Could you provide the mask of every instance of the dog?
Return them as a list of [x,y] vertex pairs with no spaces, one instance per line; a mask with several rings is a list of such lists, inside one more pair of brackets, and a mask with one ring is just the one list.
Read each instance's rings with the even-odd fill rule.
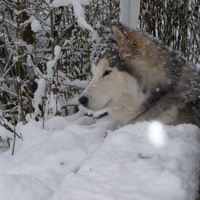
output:
[[132,30],[119,22],[115,22],[108,28],[99,25],[95,27],[96,37],[96,43],[93,47],[92,57],[92,72],[93,76],[90,83],[78,100],[81,105],[86,108],[94,111],[98,111],[103,109],[107,109],[108,113],[118,120],[124,125],[137,122],[157,120],[166,125],[176,125],[184,123],[189,123],[194,124],[200,127],[200,76],[197,68],[191,65],[182,57],[180,53],[176,52],[165,46],[155,38],[139,30]]

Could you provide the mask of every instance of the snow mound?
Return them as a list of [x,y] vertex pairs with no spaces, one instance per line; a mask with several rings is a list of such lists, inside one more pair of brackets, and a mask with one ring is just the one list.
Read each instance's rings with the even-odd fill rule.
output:
[[[155,122],[151,123],[147,122],[138,123],[134,125],[128,125],[117,129],[118,123],[109,116],[104,117],[98,120],[76,114],[65,118],[55,117],[47,120],[43,129],[41,122],[30,121],[27,125],[18,124],[17,129],[23,136],[23,141],[18,139],[16,142],[15,155],[11,157],[11,150],[0,154],[0,199],[11,200],[64,200],[68,199],[73,200],[80,200],[84,199],[89,200],[128,200],[132,199],[137,200],[185,200],[197,198],[199,170],[199,165],[200,147],[199,142],[200,136],[198,127],[192,125],[164,126]],[[159,138],[159,132],[163,135]]]

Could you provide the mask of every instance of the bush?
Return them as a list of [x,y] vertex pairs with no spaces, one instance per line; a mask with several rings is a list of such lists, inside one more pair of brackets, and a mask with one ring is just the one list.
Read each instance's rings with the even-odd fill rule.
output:
[[[78,108],[76,103],[73,99],[79,96],[87,84],[90,77],[90,55],[92,47],[92,42],[90,29],[85,29],[80,22],[85,20],[92,27],[97,23],[109,26],[111,19],[119,20],[119,15],[120,11],[119,0],[92,0],[88,5],[69,5],[63,6],[55,5],[52,0],[48,4],[46,0],[29,1],[21,0],[16,1],[10,0],[0,0],[0,72],[0,104],[2,112],[1,116],[13,124],[21,121],[26,124],[28,114],[39,120],[40,116],[44,119],[47,115],[66,115],[76,112]],[[197,0],[188,1],[158,0],[141,0],[141,10],[139,18],[139,27],[151,34],[159,38],[166,45],[183,52],[187,59],[195,64],[199,64],[200,44],[200,9]]]

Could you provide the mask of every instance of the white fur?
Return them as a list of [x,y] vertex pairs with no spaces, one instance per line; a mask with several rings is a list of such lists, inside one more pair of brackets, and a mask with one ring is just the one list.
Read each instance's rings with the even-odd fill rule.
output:
[[[107,59],[103,58],[99,60],[99,61],[97,66],[93,66],[92,73],[93,73],[93,77],[90,83],[82,95],[89,97],[89,102],[87,108],[96,111],[101,110],[107,108],[109,113],[110,114],[119,120],[123,123],[123,125],[127,124],[141,112],[141,110],[139,110],[141,103],[145,100],[146,96],[142,93],[137,82],[134,77],[125,72],[120,71],[115,67],[111,68]],[[103,75],[106,70],[111,70],[111,73],[103,77]]]

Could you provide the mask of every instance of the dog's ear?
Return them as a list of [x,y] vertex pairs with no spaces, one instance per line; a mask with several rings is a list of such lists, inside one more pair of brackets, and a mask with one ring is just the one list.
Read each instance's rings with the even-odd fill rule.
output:
[[128,41],[132,41],[129,39],[133,39],[130,36],[132,31],[127,27],[121,23],[119,22],[115,22],[111,24],[111,28],[114,36],[114,40],[115,40],[117,44],[123,44],[123,47],[127,42]]

